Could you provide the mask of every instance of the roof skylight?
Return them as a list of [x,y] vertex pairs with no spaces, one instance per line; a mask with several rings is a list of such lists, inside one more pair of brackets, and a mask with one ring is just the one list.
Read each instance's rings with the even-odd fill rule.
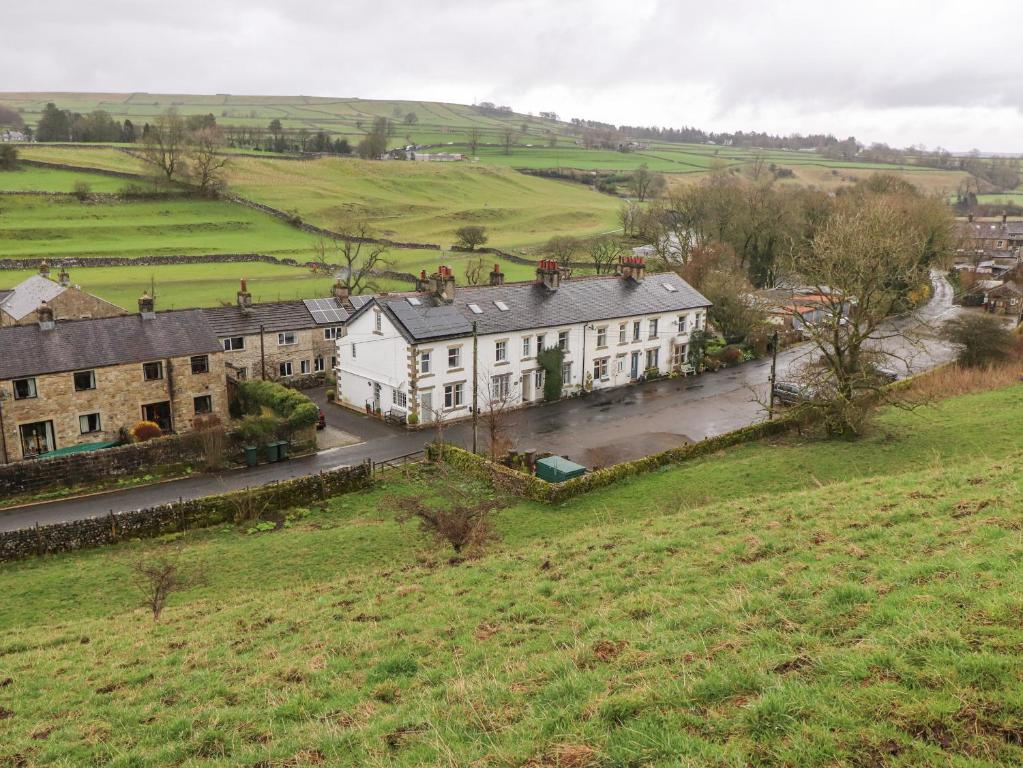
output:
[[668,283],[662,283],[662,285],[666,291],[671,292],[677,292],[677,288],[673,285]]
[[418,297],[407,297],[407,302],[412,306],[420,306],[422,302]]
[[478,305],[474,303],[469,303],[468,307],[472,313],[477,314],[482,314],[483,310]]
[[510,311],[508,305],[504,302],[499,300],[495,300],[494,303],[497,308],[502,312],[506,311]]

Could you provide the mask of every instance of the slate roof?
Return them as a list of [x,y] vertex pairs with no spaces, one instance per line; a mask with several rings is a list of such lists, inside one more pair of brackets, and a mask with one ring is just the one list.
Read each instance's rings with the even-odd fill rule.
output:
[[972,222],[963,222],[962,225],[968,235],[977,238],[1006,238],[1023,236],[1023,221],[996,222],[984,221],[976,221]]
[[[299,330],[322,327],[314,318],[303,300],[253,304],[246,311],[235,305],[223,307],[208,308],[201,310],[218,337],[243,336],[259,334],[261,324],[266,332],[273,332]],[[371,300],[371,296],[351,296],[350,301],[357,309]],[[348,319],[349,314],[345,310],[342,322]],[[325,325],[337,325],[336,321]]]
[[20,320],[35,311],[43,301],[50,302],[68,289],[54,281],[37,274],[31,276],[11,289],[8,296],[4,298],[0,297],[0,302],[4,311],[16,320]]
[[[649,274],[640,282],[615,276],[586,277],[564,280],[557,291],[548,291],[543,285],[533,282],[512,283],[498,286],[457,287],[453,304],[444,304],[425,294],[381,295],[373,301],[391,318],[409,341],[421,341],[470,335],[473,321],[477,322],[478,334],[492,334],[607,320],[709,307],[709,301],[674,273]],[[413,295],[423,303],[413,307],[407,299]],[[509,309],[503,312],[496,306],[495,301],[502,301]],[[483,311],[474,314],[468,304],[477,305]],[[675,291],[666,290],[665,284],[671,285]]]
[[999,296],[1005,294],[1023,295],[1023,291],[1018,284],[1012,281],[1008,281],[996,287],[991,289],[988,293],[989,296]]
[[137,314],[107,318],[59,321],[52,330],[42,330],[37,324],[0,328],[0,381],[45,374],[88,369],[182,356],[208,354],[223,351],[218,338],[200,310],[157,312],[154,318],[146,320]]
[[13,290],[0,290],[0,306],[13,294]]

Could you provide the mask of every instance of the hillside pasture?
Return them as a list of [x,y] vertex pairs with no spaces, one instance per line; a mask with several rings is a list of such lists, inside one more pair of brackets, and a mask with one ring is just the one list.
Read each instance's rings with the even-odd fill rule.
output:
[[456,242],[455,230],[470,223],[487,227],[491,245],[505,248],[539,244],[556,235],[587,236],[615,229],[620,200],[577,184],[525,176],[508,169],[461,163],[437,163],[390,161],[381,162],[326,158],[302,163],[244,157],[232,163],[228,183],[239,194],[277,208],[296,211],[306,221],[331,229],[350,214],[367,215],[380,236],[403,241],[437,243],[446,247]]
[[[316,274],[305,268],[256,262],[231,262],[175,265],[142,265],[126,267],[85,267],[72,265],[69,269],[73,281],[87,291],[129,310],[135,310],[138,296],[154,287],[159,309],[178,309],[219,306],[234,303],[241,279],[246,279],[254,301],[262,302],[323,297],[329,296],[334,277]],[[0,288],[15,284],[33,274],[35,270],[0,270]],[[382,280],[380,286],[382,290],[407,290],[410,286],[403,282]]]
[[[0,192],[48,192],[71,193],[79,183],[87,184],[90,192],[109,194],[118,194],[130,180],[97,174],[38,167],[21,164],[17,170],[0,172]],[[3,204],[0,200],[0,210]]]
[[[231,202],[172,197],[153,200],[124,201],[103,199],[81,202],[71,197],[49,197],[29,195],[0,195],[0,257],[41,258],[55,259],[104,256],[128,257],[159,255],[233,253],[262,253],[305,260],[313,259],[316,238],[264,213]],[[125,180],[113,179],[122,187]]]
[[[398,517],[401,500],[413,497],[434,505],[487,498],[491,490],[435,467],[391,477],[373,489],[294,512],[287,527],[270,532],[231,526],[0,567],[0,648],[5,684],[0,722],[0,760],[17,764],[449,766],[620,766],[1019,765],[1023,760],[1021,593],[1018,460],[1023,443],[1005,424],[1023,405],[1019,385],[944,402],[927,411],[885,413],[877,434],[860,442],[822,442],[794,437],[744,447],[628,480],[553,508],[515,501],[494,516],[495,540],[476,558],[450,560],[452,550]],[[132,563],[171,556],[197,581],[173,596],[159,624],[152,622],[133,586]]]

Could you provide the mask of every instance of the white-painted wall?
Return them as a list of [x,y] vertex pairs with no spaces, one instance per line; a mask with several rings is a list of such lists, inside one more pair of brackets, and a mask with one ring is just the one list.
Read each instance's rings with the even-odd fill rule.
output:
[[[535,377],[540,368],[536,360],[538,336],[542,336],[545,349],[558,345],[560,331],[568,332],[568,348],[564,363],[571,365],[570,378],[564,386],[564,394],[576,392],[587,385],[587,375],[593,376],[591,386],[595,389],[615,387],[634,381],[632,355],[638,353],[638,375],[647,371],[647,353],[656,350],[658,372],[671,372],[675,345],[688,345],[692,331],[705,326],[705,309],[665,313],[501,334],[487,334],[478,336],[478,406],[485,410],[491,398],[499,400],[494,376],[507,376],[509,385],[506,405],[513,406],[543,401],[542,381]],[[381,317],[380,333],[375,332],[374,308],[352,321],[344,338],[338,340],[338,400],[360,410],[373,401],[374,385],[380,385],[380,407],[385,412],[395,407],[394,391],[405,393],[411,411],[413,394],[423,407],[425,395],[434,411],[440,411],[446,420],[470,416],[472,399],[472,336],[410,346],[385,316]],[[597,359],[607,359],[606,377],[593,377]],[[414,390],[408,371],[409,356],[413,354],[417,373]],[[459,365],[449,366],[449,350],[461,349]],[[497,360],[497,342],[506,342],[506,359]],[[650,337],[650,319],[658,320],[657,337]],[[422,371],[423,354],[430,353],[430,371]],[[434,420],[421,406],[420,419],[425,422]],[[462,385],[461,404],[454,402],[458,383]],[[639,339],[634,341],[633,322],[640,322]],[[600,328],[606,328],[605,344],[598,345]],[[685,330],[679,333],[678,318],[685,317]],[[625,324],[625,342],[620,343],[620,327]],[[523,338],[529,338],[528,355],[524,349]]]

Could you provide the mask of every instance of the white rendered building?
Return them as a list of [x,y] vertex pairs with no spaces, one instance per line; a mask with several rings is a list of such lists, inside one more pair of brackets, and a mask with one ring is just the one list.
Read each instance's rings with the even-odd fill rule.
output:
[[526,405],[543,401],[545,369],[536,361],[539,350],[555,347],[562,349],[563,394],[626,385],[655,371],[664,374],[681,368],[688,360],[690,333],[704,328],[709,301],[674,273],[645,274],[642,258],[625,258],[618,275],[566,279],[554,261],[540,261],[536,281],[505,284],[496,264],[488,285],[456,288],[453,273],[446,266],[427,279],[423,273],[418,292],[375,296],[349,318],[344,338],[338,338],[337,401],[352,408],[374,410],[416,423],[455,419],[472,415],[474,367],[477,376],[477,408]]

